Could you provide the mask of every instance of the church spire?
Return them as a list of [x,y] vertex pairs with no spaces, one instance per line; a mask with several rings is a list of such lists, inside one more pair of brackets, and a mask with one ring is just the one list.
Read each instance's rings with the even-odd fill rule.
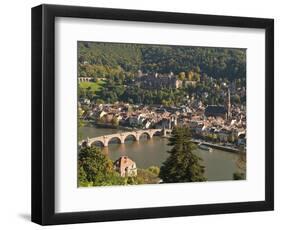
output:
[[228,95],[227,100],[228,98],[227,103],[227,115],[228,119],[230,119],[232,115],[231,112],[231,103],[230,94],[230,90],[228,87]]

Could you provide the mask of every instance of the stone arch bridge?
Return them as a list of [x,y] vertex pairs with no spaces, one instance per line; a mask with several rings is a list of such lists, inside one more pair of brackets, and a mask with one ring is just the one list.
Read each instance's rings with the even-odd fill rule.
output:
[[110,141],[114,139],[118,139],[121,144],[124,144],[126,139],[129,137],[133,137],[135,141],[139,141],[141,136],[144,135],[146,135],[150,140],[156,134],[163,136],[167,136],[167,134],[170,134],[172,130],[170,129],[148,129],[146,130],[138,130],[134,131],[126,132],[119,133],[106,135],[92,138],[88,138],[79,142],[79,146],[88,145],[86,146],[91,146],[97,143],[103,144],[102,145],[103,147],[107,147]]

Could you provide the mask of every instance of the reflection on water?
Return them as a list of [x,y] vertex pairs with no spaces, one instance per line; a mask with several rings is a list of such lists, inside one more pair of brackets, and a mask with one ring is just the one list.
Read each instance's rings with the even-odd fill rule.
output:
[[[109,155],[112,160],[116,160],[122,155],[126,155],[136,162],[138,168],[147,168],[152,165],[159,166],[165,161],[168,156],[167,152],[170,148],[170,146],[167,146],[168,140],[164,138],[159,137],[155,137],[152,139],[148,139],[144,136],[139,142],[134,141],[129,138],[124,144],[120,144],[116,141],[110,144],[108,148],[102,148],[103,152]],[[203,164],[206,166],[205,173],[209,181],[226,180],[232,180],[233,173],[237,170],[236,161],[238,157],[237,154],[214,149],[212,153],[201,149],[198,149],[194,152],[203,159]],[[119,132],[123,132],[116,129],[104,129],[92,127],[82,127],[80,130],[83,138],[90,137],[95,137]]]

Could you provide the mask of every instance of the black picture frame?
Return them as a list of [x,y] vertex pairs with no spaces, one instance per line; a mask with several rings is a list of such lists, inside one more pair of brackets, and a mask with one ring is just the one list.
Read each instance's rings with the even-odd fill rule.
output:
[[[274,20],[270,19],[193,14],[116,9],[53,5],[41,5],[32,8],[32,211],[32,221],[42,225],[65,224],[91,222],[124,220],[150,218],[156,218],[199,215],[246,212],[274,210],[274,204]],[[265,103],[265,144],[265,201],[195,205],[148,208],[128,209],[64,213],[55,213],[55,90],[55,49],[54,45],[55,39],[55,17],[62,17],[115,20],[162,23],[202,25],[265,29],[265,90],[266,94]]]

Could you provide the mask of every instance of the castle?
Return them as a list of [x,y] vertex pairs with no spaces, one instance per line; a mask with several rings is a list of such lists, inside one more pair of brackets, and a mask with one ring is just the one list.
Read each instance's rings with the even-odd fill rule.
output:
[[136,80],[138,84],[139,82],[140,87],[151,89],[171,88],[181,88],[182,86],[182,81],[178,79],[178,77],[171,72],[172,73],[166,74],[161,74],[157,73],[153,74],[152,73],[146,74],[142,74],[140,71]]

